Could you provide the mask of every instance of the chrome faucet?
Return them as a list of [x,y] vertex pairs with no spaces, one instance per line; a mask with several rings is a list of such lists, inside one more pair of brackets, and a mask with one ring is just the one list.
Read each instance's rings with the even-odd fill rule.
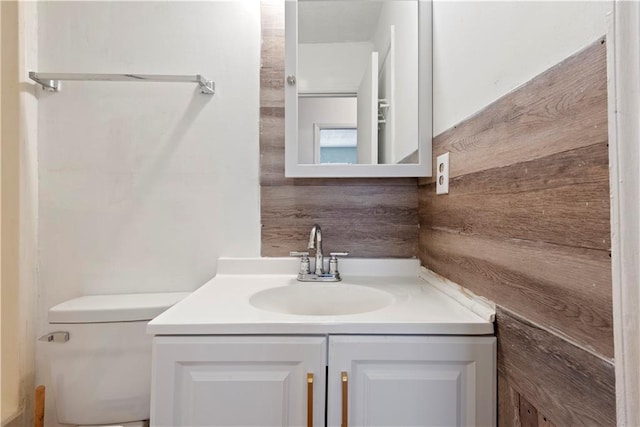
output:
[[314,271],[316,275],[325,273],[324,268],[324,258],[322,248],[322,232],[321,228],[318,224],[314,224],[311,230],[308,245],[308,249],[315,249],[315,267]]
[[311,270],[311,263],[309,259],[309,252],[300,252],[294,251],[290,252],[290,256],[296,256],[301,258],[300,266],[298,274],[298,281],[307,282],[337,282],[341,280],[340,274],[338,270],[338,256],[347,256],[349,252],[331,252],[330,257],[328,270],[324,268],[324,257],[322,247],[322,232],[321,228],[318,224],[314,224],[311,230],[308,245],[308,249],[315,249],[315,264],[313,272]]

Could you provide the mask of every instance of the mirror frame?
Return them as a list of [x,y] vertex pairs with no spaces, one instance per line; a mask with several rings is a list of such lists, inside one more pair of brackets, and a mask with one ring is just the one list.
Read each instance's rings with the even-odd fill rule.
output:
[[432,99],[432,0],[418,0],[419,37],[418,80],[419,91],[418,104],[418,164],[298,164],[298,96],[297,85],[288,83],[287,76],[297,76],[297,50],[298,31],[297,20],[298,0],[285,0],[285,73],[284,77],[285,95],[285,176],[294,178],[303,177],[341,178],[346,177],[432,177],[432,124],[433,120]]

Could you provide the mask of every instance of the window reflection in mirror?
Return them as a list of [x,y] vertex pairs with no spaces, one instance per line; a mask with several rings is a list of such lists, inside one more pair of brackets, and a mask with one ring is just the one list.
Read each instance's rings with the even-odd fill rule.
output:
[[[408,158],[417,159],[418,142],[418,2],[414,0],[347,1],[341,0],[298,0],[298,68],[297,79],[298,101],[298,164],[338,163],[387,164],[406,163]],[[355,157],[323,160],[321,145],[318,141],[318,130],[329,125],[346,127],[355,125],[357,138]],[[354,148],[343,148],[343,152],[349,151],[353,155]],[[339,150],[326,148],[327,153]]]
[[[299,146],[298,157],[299,164],[338,163],[357,163],[357,161],[322,161],[320,154],[321,139],[324,135],[325,145],[327,140],[328,132],[320,132],[321,129],[352,129],[351,136],[357,138],[357,116],[356,112],[357,102],[355,97],[311,96],[300,96],[298,103],[298,142]],[[355,152],[356,140],[351,143]]]
[[317,137],[319,153],[319,163],[324,164],[328,163],[339,164],[352,164],[357,163],[357,129],[354,123],[350,125],[319,125],[317,128]]

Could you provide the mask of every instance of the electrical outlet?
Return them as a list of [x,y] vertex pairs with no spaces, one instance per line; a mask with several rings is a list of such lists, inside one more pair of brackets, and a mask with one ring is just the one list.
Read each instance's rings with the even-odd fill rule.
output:
[[436,168],[436,194],[449,194],[449,152],[448,152],[437,157]]

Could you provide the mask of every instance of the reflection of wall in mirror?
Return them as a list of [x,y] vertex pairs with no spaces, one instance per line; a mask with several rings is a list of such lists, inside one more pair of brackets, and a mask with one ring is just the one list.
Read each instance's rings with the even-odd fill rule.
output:
[[298,164],[314,164],[314,124],[322,124],[326,123],[339,124],[355,124],[357,119],[355,98],[317,97],[300,97],[298,105]]
[[372,48],[372,44],[368,42],[351,42],[347,43],[307,43],[298,45],[298,92],[324,93],[329,92],[343,92],[356,93]]
[[[393,99],[388,99],[390,106],[386,113],[390,119],[393,136],[393,148],[387,144],[381,143],[380,151],[384,156],[379,158],[379,163],[398,163],[418,149],[418,5],[416,1],[389,1],[384,2],[374,40],[374,49],[380,52],[381,75],[382,79],[379,89],[381,96],[386,98],[391,91]],[[390,26],[394,27],[393,54],[395,65],[387,69],[385,58],[389,49],[390,33]],[[390,138],[388,132],[380,141]]]

